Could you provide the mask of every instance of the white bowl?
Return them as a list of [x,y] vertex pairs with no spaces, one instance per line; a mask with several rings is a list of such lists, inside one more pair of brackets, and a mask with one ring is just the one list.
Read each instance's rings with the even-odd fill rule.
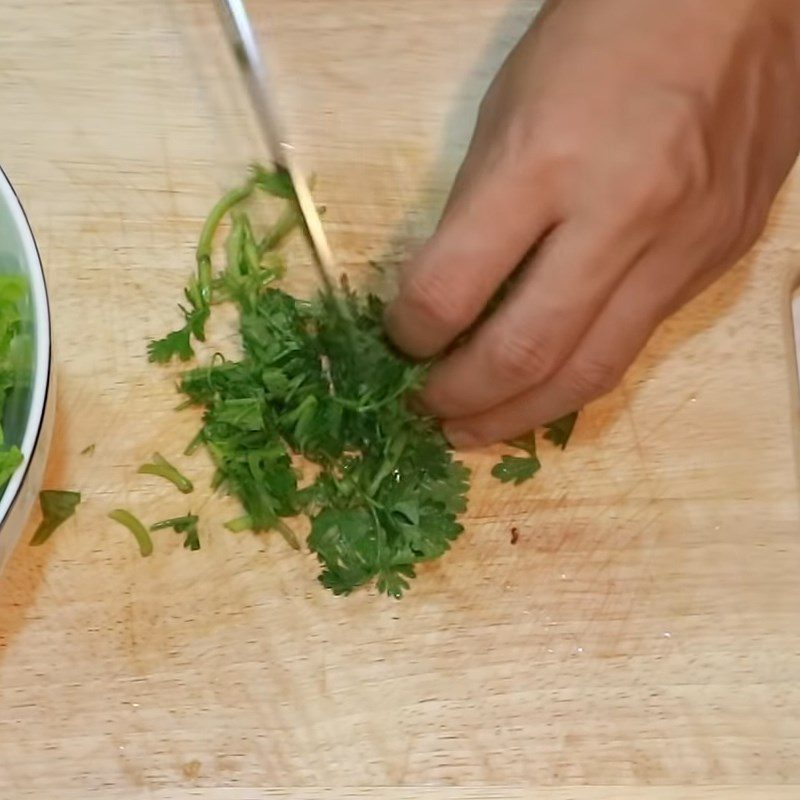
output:
[[0,496],[0,571],[4,565],[23,531],[40,488],[48,453],[54,421],[55,393],[51,378],[51,330],[49,304],[43,271],[35,240],[19,199],[4,172],[0,168],[0,272],[26,276],[30,290],[30,317],[32,321],[33,361],[29,385],[12,389],[3,418],[3,429],[7,443],[18,445],[23,455],[23,462],[7,483]]

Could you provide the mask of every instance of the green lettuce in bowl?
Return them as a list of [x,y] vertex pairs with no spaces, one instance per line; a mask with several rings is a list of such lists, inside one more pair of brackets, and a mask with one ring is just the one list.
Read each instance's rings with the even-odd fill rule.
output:
[[27,284],[22,277],[0,273],[0,486],[4,486],[23,461],[22,453],[17,443],[7,441],[2,422],[8,409],[9,416],[18,418],[20,409],[15,401],[29,385],[32,366],[32,354],[30,344],[30,335],[23,320],[27,310],[28,290]]
[[[51,333],[49,305],[43,270],[33,234],[19,199],[4,173],[0,168],[0,570],[4,565],[25,527],[42,482],[54,421],[55,394],[51,379]],[[0,593],[4,590],[0,576]]]

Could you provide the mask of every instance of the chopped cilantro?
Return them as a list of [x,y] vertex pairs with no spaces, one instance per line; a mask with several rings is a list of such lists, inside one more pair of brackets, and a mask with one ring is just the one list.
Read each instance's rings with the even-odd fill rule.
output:
[[504,455],[500,463],[496,464],[492,470],[492,475],[502,482],[513,482],[516,486],[532,478],[541,467],[539,460],[534,456],[521,457]]
[[192,492],[194,487],[191,481],[187,478],[170,463],[158,453],[154,453],[151,463],[146,463],[139,467],[138,474],[148,474],[161,477],[173,483],[182,493],[187,494]]
[[107,515],[113,520],[124,526],[132,533],[138,544],[141,555],[144,557],[151,555],[153,548],[152,540],[147,530],[141,522],[141,521],[128,511],[123,509],[116,509]]
[[502,482],[512,482],[518,485],[534,477],[542,466],[537,455],[535,433],[531,432],[526,435],[506,443],[510,446],[525,451],[527,456],[518,456],[504,455],[500,463],[496,464],[492,470],[492,475]]
[[68,491],[44,490],[39,495],[42,520],[36,530],[30,542],[30,546],[38,546],[44,544],[59,526],[73,515],[78,505],[81,501],[81,493]]
[[168,528],[172,528],[177,533],[185,535],[183,547],[192,550],[196,550],[200,549],[200,544],[198,532],[198,516],[188,513],[184,516],[168,519],[162,521],[151,525],[150,530],[155,531]]
[[555,445],[565,450],[573,431],[578,417],[578,412],[573,412],[546,425],[546,432],[544,436]]
[[[227,193],[208,216],[197,251],[197,273],[187,291],[186,327],[149,347],[151,360],[191,357],[191,339],[203,341],[205,317],[215,303],[232,302],[238,310],[242,352],[237,361],[217,357],[183,373],[178,386],[188,402],[203,409],[203,425],[186,452],[205,446],[217,468],[212,486],[221,487],[240,501],[244,513],[224,526],[232,531],[278,532],[294,547],[300,547],[288,520],[305,515],[312,525],[307,543],[321,565],[320,583],[338,595],[373,582],[380,592],[398,598],[408,589],[418,564],[443,556],[463,530],[457,517],[465,511],[470,471],[455,458],[436,421],[415,413],[406,402],[407,394],[422,387],[428,365],[413,363],[396,351],[383,332],[383,302],[375,296],[358,294],[344,281],[340,290],[325,289],[310,299],[298,299],[276,286],[284,271],[284,261],[275,249],[300,222],[288,175],[255,167],[245,186]],[[239,203],[260,191],[289,202],[275,224],[258,233]],[[540,469],[532,436],[521,444],[528,457],[506,456],[494,473],[499,479],[521,483]],[[212,245],[223,222],[228,229],[222,270],[212,269]],[[301,485],[298,458],[314,465],[314,479]],[[205,313],[202,326],[191,327],[192,313]],[[190,531],[189,515],[176,521]],[[175,519],[157,525],[174,528]]]

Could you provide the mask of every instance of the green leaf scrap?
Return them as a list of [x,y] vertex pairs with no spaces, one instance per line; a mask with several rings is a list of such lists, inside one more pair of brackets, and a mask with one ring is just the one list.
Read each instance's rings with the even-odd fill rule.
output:
[[578,412],[573,412],[546,425],[546,429],[545,438],[562,449],[565,449],[572,435],[578,416]]
[[538,459],[534,456],[521,457],[504,455],[500,463],[496,464],[492,470],[492,475],[502,482],[513,482],[516,486],[532,478],[539,470],[541,465]]
[[44,490],[39,495],[41,512],[43,517],[30,542],[30,546],[39,546],[45,543],[59,526],[73,515],[81,500],[81,493],[70,491]]

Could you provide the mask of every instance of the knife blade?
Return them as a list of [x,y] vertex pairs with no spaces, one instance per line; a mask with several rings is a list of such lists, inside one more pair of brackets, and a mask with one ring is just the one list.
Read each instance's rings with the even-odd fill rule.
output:
[[227,36],[237,62],[243,74],[248,91],[259,125],[277,169],[287,174],[294,189],[305,232],[312,249],[315,264],[324,286],[332,295],[336,295],[334,276],[337,272],[335,260],[322,224],[320,215],[303,172],[297,166],[294,148],[288,142],[279,118],[270,76],[245,5],[243,0],[217,0]]

